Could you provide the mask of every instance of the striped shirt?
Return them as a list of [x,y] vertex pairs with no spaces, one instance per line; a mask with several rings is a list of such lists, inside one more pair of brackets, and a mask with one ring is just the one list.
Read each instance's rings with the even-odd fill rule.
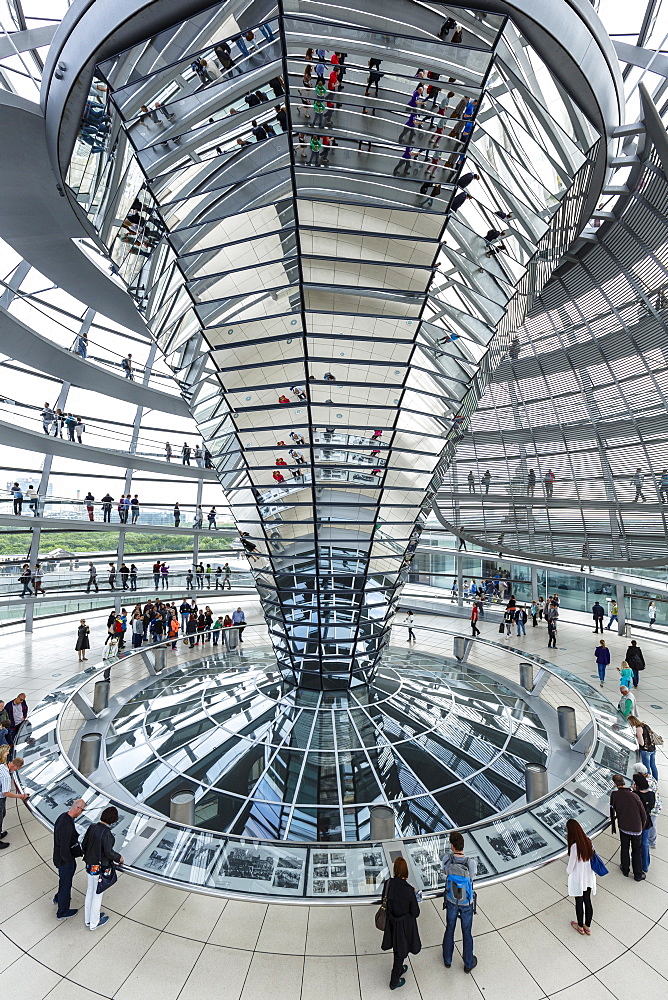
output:
[[12,785],[12,781],[10,773],[6,764],[0,764],[0,794],[3,799],[7,792],[11,791]]

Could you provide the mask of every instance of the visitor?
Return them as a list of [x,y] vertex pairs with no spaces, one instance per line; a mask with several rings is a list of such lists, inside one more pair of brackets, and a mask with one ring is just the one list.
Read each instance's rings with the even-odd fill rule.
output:
[[571,926],[582,935],[589,936],[593,916],[592,895],[596,895],[596,876],[591,863],[594,853],[593,845],[580,824],[573,817],[566,821],[567,845],[569,858],[567,866],[568,884],[568,895],[575,898],[576,920],[571,922]]
[[515,613],[515,620],[517,627],[517,636],[524,635],[526,636],[526,623],[528,618],[527,613],[524,607],[520,604]]
[[446,927],[442,945],[443,959],[446,969],[451,967],[454,950],[454,941],[457,919],[461,921],[464,969],[465,973],[470,973],[478,964],[474,952],[472,929],[473,918],[475,911],[475,894],[473,888],[473,881],[476,874],[476,861],[464,854],[464,836],[456,830],[449,834],[450,852],[441,859],[441,865],[445,878],[444,906],[446,910]]
[[625,658],[631,669],[632,675],[633,687],[638,687],[639,681],[639,672],[645,669],[645,663],[643,654],[641,649],[637,644],[636,640],[632,640],[627,649]]
[[644,475],[641,470],[641,468],[637,468],[633,480],[635,487],[635,493],[634,502],[638,502],[639,498],[644,502],[646,502],[642,489],[644,481]]
[[86,505],[87,514],[88,514],[89,521],[94,522],[94,497],[90,491],[89,491],[86,496],[84,501]]
[[597,599],[592,608],[592,615],[595,625],[594,633],[603,632],[603,625],[604,609]]
[[131,563],[130,568],[130,591],[137,591],[137,581],[138,573],[136,565],[133,563]]
[[217,647],[223,624],[223,616],[218,616],[212,627],[212,631],[213,645]]
[[10,842],[4,839],[8,834],[3,830],[6,813],[6,799],[11,798],[25,802],[29,797],[29,793],[18,793],[12,790],[13,785],[11,775],[19,770],[23,766],[24,762],[23,758],[18,757],[8,763],[4,762],[0,763],[0,849],[6,849],[10,847]]
[[478,604],[474,602],[471,609],[470,621],[472,637],[476,638],[475,637],[481,634],[481,633],[477,625],[479,618],[479,609]]
[[[512,625],[515,619],[515,606],[511,607],[507,607],[504,612],[503,623],[505,627],[506,636],[510,636]],[[502,632],[504,628],[500,628],[499,631]]]
[[[615,787],[610,797],[611,834],[615,834],[619,824],[620,846],[620,869],[627,878],[632,866],[635,881],[645,880],[646,876],[642,869],[642,834],[646,821],[645,809],[638,794],[625,785],[625,777],[616,773],[612,778]],[[628,859],[631,852],[631,860]]]
[[635,697],[630,691],[628,686],[622,684],[620,687],[620,698],[618,704],[618,710],[623,717],[628,720],[631,715],[637,716],[637,710]]
[[636,715],[632,714],[628,716],[627,721],[634,730],[635,737],[637,741],[640,752],[642,763],[654,779],[658,781],[658,770],[656,764],[656,751],[658,743],[660,739],[647,723],[642,722]]
[[653,626],[656,620],[657,612],[655,603],[651,600],[648,606],[648,623],[650,628]]
[[90,643],[89,638],[90,630],[86,623],[86,619],[81,619],[78,627],[75,648],[78,654],[79,663],[87,660],[85,654],[86,650],[90,648]]
[[91,586],[95,588],[95,592],[98,593],[99,589],[96,578],[97,576],[97,571],[95,565],[89,561],[88,566],[88,578],[86,590],[86,593],[90,593]]
[[647,873],[650,866],[649,834],[653,826],[652,812],[655,807],[656,801],[655,793],[650,789],[648,779],[645,775],[635,773],[634,777],[633,790],[639,797],[642,803],[646,816],[641,837],[642,867],[643,873]]
[[133,648],[140,648],[144,638],[144,623],[142,614],[138,611],[135,611],[131,621],[131,643]]
[[86,802],[80,798],[76,798],[72,803],[68,811],[60,814],[56,819],[53,830],[53,863],[58,871],[59,881],[58,889],[52,903],[57,904],[57,919],[64,919],[72,917],[78,912],[78,908],[71,908],[71,894],[72,882],[76,869],[76,859],[82,856],[82,850],[74,821],[80,816],[86,807]]
[[400,856],[393,861],[393,876],[384,882],[382,898],[386,913],[386,920],[381,947],[384,951],[392,949],[394,958],[389,985],[392,990],[403,986],[406,982],[402,975],[408,970],[405,961],[409,953],[418,954],[422,948],[418,931],[417,922],[420,913],[415,890],[408,882],[408,866],[404,857]]
[[650,850],[656,847],[658,817],[662,809],[661,797],[658,790],[658,782],[652,775],[648,773],[646,766],[640,762],[633,764],[633,775],[635,780],[635,774],[641,774],[646,775],[649,787],[655,794],[655,805],[652,811],[653,826],[650,829],[648,838]]
[[109,916],[101,912],[103,893],[98,891],[101,878],[107,878],[112,875],[115,864],[124,864],[123,856],[114,850],[114,837],[109,827],[119,822],[119,814],[115,806],[108,806],[102,811],[99,822],[89,826],[83,838],[82,849],[87,876],[87,888],[85,900],[85,925],[92,931],[109,921]]
[[23,493],[18,482],[15,482],[12,487],[11,490],[13,498],[13,511],[14,515],[21,515],[22,511]]
[[107,523],[111,523],[111,510],[114,499],[108,492],[102,499],[103,522]]
[[547,623],[548,637],[548,648],[557,648],[557,619],[548,617]]
[[20,693],[12,700],[6,703],[4,710],[6,712],[10,722],[10,726],[7,738],[10,744],[15,744],[17,739],[19,729],[26,720],[28,715],[28,707],[25,693]]
[[215,505],[210,510],[207,515],[208,525],[208,530],[217,530],[216,519],[217,515]]
[[123,590],[128,590],[129,567],[123,562],[119,569],[119,573]]
[[173,455],[172,448],[169,442],[166,442],[165,447],[165,451],[166,461],[171,463],[172,453]]
[[415,621],[413,613],[409,610],[405,619],[404,618],[404,622],[408,627],[407,641],[416,641],[415,634],[412,627]]
[[160,575],[161,585],[162,589],[169,589],[169,569],[168,565],[163,561],[160,566]]
[[243,632],[246,626],[245,614],[239,606],[232,614],[232,622],[234,626],[239,626],[237,630],[239,642],[243,642]]
[[610,651],[606,645],[605,640],[600,640],[599,645],[595,649],[595,656],[600,684],[601,689],[604,685],[606,672],[606,669],[610,662]]
[[175,503],[173,511],[174,523],[174,527],[180,527],[181,514],[179,504]]
[[611,630],[611,627],[614,620],[619,624],[618,615],[618,605],[616,601],[611,602],[611,609],[610,618],[605,630]]

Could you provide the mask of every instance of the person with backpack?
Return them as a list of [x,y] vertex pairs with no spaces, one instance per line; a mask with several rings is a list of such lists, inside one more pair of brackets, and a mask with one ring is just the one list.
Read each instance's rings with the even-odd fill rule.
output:
[[638,687],[639,681],[639,671],[645,670],[645,663],[643,654],[641,649],[633,639],[627,649],[625,658],[632,671],[633,687]]
[[473,884],[477,866],[474,859],[466,856],[464,852],[464,837],[460,832],[452,831],[449,837],[451,852],[444,856],[441,863],[445,878],[444,908],[446,912],[446,928],[442,945],[445,968],[451,968],[454,949],[454,938],[458,918],[461,922],[463,949],[464,971],[469,974],[477,965],[477,959],[474,955],[472,928],[473,918],[476,908],[476,900]]
[[579,934],[589,936],[593,915],[591,896],[596,894],[596,875],[592,867],[592,859],[594,855],[594,848],[591,841],[579,823],[573,817],[566,821],[567,843],[569,858],[567,867],[568,883],[568,895],[575,898],[576,920],[571,920],[571,925]]
[[120,364],[125,374],[125,378],[130,380],[134,380],[134,371],[132,361],[132,354],[128,354],[127,358],[123,358]]
[[651,728],[647,723],[643,722],[634,714],[630,714],[627,718],[628,723],[634,730],[640,752],[642,763],[650,774],[658,781],[658,772],[655,761],[657,745],[661,745],[663,741]]
[[655,804],[652,813],[653,824],[649,831],[648,842],[650,848],[656,848],[658,817],[662,810],[662,803],[657,781],[652,775],[648,773],[646,766],[640,762],[636,762],[633,766],[633,777],[635,781],[635,775],[644,775],[647,779],[649,788],[655,793]]
[[405,960],[409,953],[417,954],[422,950],[417,924],[420,911],[415,890],[408,882],[408,867],[405,859],[401,855],[394,860],[392,877],[384,882],[382,898],[386,914],[386,919],[381,947],[383,951],[392,949],[394,958],[390,980],[390,989],[394,990],[406,984],[403,975],[407,970]]

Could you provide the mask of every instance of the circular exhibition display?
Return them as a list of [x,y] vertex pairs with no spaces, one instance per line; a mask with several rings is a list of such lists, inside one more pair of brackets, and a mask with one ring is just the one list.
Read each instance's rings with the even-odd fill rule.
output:
[[[611,773],[627,773],[636,758],[634,742],[620,725],[614,707],[595,689],[558,666],[495,643],[466,640],[438,629],[441,649],[454,638],[452,657],[391,644],[373,683],[346,690],[318,691],[297,687],[285,680],[270,647],[245,644],[232,650],[205,643],[182,656],[160,646],[132,652],[78,674],[36,706],[17,746],[26,763],[19,776],[34,815],[49,827],[77,796],[89,803],[78,824],[82,832],[110,802],[120,810],[116,841],[132,874],[207,893],[307,902],[364,901],[376,896],[398,852],[408,859],[412,882],[427,895],[444,890],[440,863],[452,828],[466,833],[468,853],[477,857],[478,883],[498,881],[537,867],[565,852],[564,823],[573,815],[591,836],[606,827]],[[493,656],[498,645],[506,656]]]

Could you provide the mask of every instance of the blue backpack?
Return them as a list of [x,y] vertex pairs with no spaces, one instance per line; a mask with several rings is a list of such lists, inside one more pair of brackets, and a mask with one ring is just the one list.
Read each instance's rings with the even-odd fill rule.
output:
[[466,858],[461,859],[451,854],[445,864],[446,883],[445,892],[445,900],[460,905],[471,905],[474,901],[473,883],[470,876],[468,862]]

